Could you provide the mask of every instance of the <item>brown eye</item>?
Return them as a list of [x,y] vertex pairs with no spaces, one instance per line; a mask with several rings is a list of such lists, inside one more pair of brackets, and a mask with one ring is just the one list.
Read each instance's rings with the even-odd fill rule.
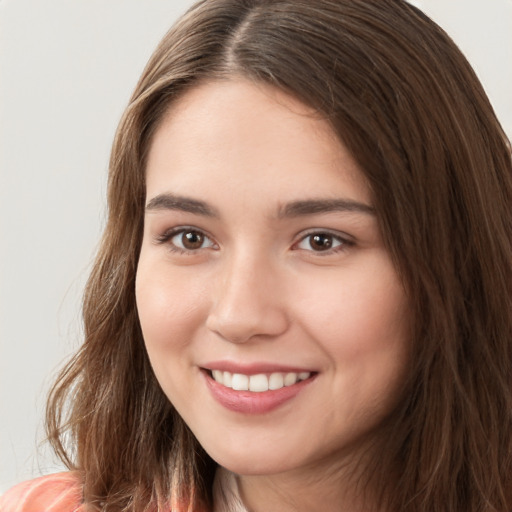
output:
[[295,246],[296,249],[319,253],[326,252],[324,253],[336,252],[353,245],[352,241],[340,235],[327,232],[318,231],[305,235]]
[[309,244],[311,248],[315,251],[324,251],[330,249],[333,245],[333,236],[328,234],[316,234],[314,235],[310,235],[309,240]]
[[202,245],[204,240],[204,236],[200,233],[190,231],[192,232],[185,232],[181,235],[181,239],[183,247],[190,250],[199,249]]
[[187,251],[196,251],[205,248],[214,247],[213,241],[203,233],[199,231],[189,229],[187,230],[182,230],[174,234],[170,239],[171,244],[178,250]]

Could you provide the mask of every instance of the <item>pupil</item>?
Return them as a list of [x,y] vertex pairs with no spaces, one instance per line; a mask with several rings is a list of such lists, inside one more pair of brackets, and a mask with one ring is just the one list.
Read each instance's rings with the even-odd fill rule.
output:
[[203,242],[203,237],[200,233],[194,232],[188,232],[183,234],[182,242],[184,247],[188,249],[195,249],[200,248]]
[[312,239],[310,243],[311,247],[316,250],[328,250],[332,245],[332,237],[329,235],[323,234],[319,234],[321,235],[313,235]]

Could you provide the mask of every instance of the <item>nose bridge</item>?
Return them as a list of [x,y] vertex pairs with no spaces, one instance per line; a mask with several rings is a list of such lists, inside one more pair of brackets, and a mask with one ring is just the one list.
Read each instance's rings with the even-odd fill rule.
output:
[[282,293],[279,289],[279,273],[268,256],[259,251],[240,250],[235,252],[226,260],[220,273],[217,287],[213,292],[212,308],[207,323],[208,327],[226,340],[238,343],[246,341],[256,336],[263,336],[270,337],[280,335],[287,327],[287,320],[284,301],[282,301]]

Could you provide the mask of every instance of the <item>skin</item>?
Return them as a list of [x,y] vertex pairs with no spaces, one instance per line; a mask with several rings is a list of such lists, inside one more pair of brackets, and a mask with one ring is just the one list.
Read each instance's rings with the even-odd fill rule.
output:
[[[196,86],[173,104],[154,135],[147,164],[147,203],[144,234],[137,275],[136,294],[141,325],[151,363],[161,387],[213,460],[237,474],[241,494],[250,511],[320,510],[363,509],[359,498],[350,482],[369,442],[396,406],[405,377],[408,358],[407,299],[382,240],[369,189],[357,164],[326,123],[306,106],[274,88],[235,78]],[[262,415],[230,411],[211,396],[202,368],[219,360],[237,364],[283,364],[313,371],[314,377],[296,396]],[[296,201],[331,201],[316,213],[307,205],[298,209]],[[315,243],[311,233],[332,244],[330,250]],[[184,197],[201,202],[201,209],[194,203],[175,199]],[[194,244],[188,246],[184,233],[191,233]]]

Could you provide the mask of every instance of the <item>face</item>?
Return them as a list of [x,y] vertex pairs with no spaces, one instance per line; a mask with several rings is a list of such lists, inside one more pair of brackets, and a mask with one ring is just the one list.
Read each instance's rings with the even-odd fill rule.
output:
[[213,460],[240,474],[273,474],[290,471],[317,471],[320,466],[354,458],[396,405],[404,381],[408,350],[407,305],[402,287],[382,241],[369,192],[359,168],[327,124],[299,102],[270,87],[234,80],[203,84],[191,90],[172,106],[155,134],[148,157],[145,226],[136,284],[137,307],[149,358],[162,389]]

